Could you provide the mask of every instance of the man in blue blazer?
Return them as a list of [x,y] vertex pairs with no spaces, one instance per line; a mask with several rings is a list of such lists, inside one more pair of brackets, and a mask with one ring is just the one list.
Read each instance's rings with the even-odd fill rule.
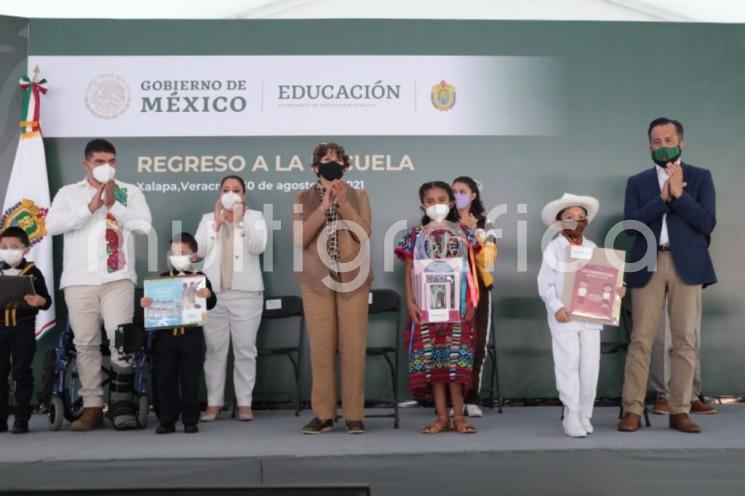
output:
[[701,433],[701,428],[690,419],[689,414],[696,357],[696,330],[701,288],[716,282],[716,277],[708,249],[710,237],[716,223],[714,186],[710,171],[682,162],[683,128],[681,122],[663,117],[653,120],[648,129],[650,148],[655,167],[632,176],[627,182],[624,215],[629,230],[635,237],[627,266],[626,283],[632,290],[633,330],[626,360],[623,399],[624,416],[618,425],[618,431],[631,432],[638,429],[643,411],[652,348],[666,299],[668,304],[672,342],[669,428],[689,433]]

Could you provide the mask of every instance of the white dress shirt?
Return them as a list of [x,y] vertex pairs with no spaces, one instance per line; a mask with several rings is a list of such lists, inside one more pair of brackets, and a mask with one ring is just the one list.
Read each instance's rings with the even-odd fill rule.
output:
[[260,256],[265,250],[268,238],[267,226],[262,213],[256,210],[246,209],[244,215],[243,222],[234,225],[233,248],[233,276],[230,288],[223,288],[221,277],[222,251],[221,246],[224,236],[219,236],[215,228],[214,213],[204,214],[197,229],[196,238],[198,245],[198,256],[205,259],[203,271],[211,281],[214,291],[219,292],[224,289],[259,292],[264,291],[263,278],[260,261]]
[[[562,300],[565,276],[567,269],[566,265],[569,261],[569,251],[570,243],[564,235],[559,234],[548,244],[543,254],[542,264],[537,279],[539,295],[544,302],[546,307],[549,327],[552,332],[595,330],[603,330],[601,324],[572,320],[566,323],[561,323],[556,320],[555,313],[565,306]],[[581,246],[595,248],[596,244],[584,236]]]
[[[663,214],[661,231],[660,232],[660,237],[658,241],[658,246],[669,246],[669,237],[667,223],[667,213]],[[669,176],[665,168],[655,164],[659,184],[661,192],[664,185],[664,183],[668,180]],[[674,162],[678,165],[680,164],[680,160]]]
[[[46,219],[46,228],[50,235],[64,234],[63,267],[60,284],[60,289],[70,286],[85,285],[100,285],[129,278],[136,285],[134,233],[147,234],[151,229],[151,214],[143,194],[135,185],[116,181],[117,187],[126,189],[126,206],[116,200],[110,209],[104,205],[94,213],[90,212],[88,205],[97,190],[85,179],[79,182],[62,187],[55,196]],[[111,213],[118,223],[123,241],[121,251],[125,258],[125,265],[123,269],[113,272],[107,271],[106,230],[106,213]]]

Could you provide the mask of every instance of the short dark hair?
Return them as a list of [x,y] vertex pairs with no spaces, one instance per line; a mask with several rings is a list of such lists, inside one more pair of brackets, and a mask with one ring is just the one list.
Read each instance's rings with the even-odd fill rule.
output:
[[680,139],[682,140],[684,135],[684,128],[681,122],[676,120],[665,117],[658,117],[652,121],[649,125],[648,130],[648,139],[651,140],[651,133],[653,128],[664,125],[673,124]]
[[323,157],[327,154],[329,150],[334,150],[337,156],[342,162],[344,169],[347,169],[351,166],[350,157],[347,153],[342,145],[332,142],[330,143],[322,143],[317,145],[314,150],[312,156],[312,162],[311,167],[314,168],[319,166]]
[[116,155],[116,150],[112,143],[104,139],[96,138],[87,143],[84,154],[86,159],[89,159],[93,153],[100,152],[110,153]]
[[193,253],[198,253],[198,244],[194,236],[185,232],[183,232],[176,235],[172,238],[170,242],[169,247],[177,243],[186,244],[191,249]]
[[0,232],[0,240],[7,238],[15,238],[20,240],[24,246],[29,247],[30,245],[30,240],[27,233],[21,228],[17,226],[11,226]]
[[246,184],[244,179],[237,175],[230,175],[223,177],[223,178],[220,183],[220,190],[228,180],[235,180],[240,183],[244,194],[246,193]]

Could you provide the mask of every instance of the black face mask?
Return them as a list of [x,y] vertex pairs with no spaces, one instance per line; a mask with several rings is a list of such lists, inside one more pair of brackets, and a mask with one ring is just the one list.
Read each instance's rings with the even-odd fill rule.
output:
[[339,179],[344,175],[344,169],[343,165],[335,161],[328,162],[319,164],[317,174],[327,180],[331,181]]

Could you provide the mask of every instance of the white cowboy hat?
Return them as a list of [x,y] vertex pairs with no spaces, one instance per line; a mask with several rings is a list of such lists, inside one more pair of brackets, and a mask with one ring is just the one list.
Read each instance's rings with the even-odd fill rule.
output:
[[541,219],[546,226],[549,226],[555,222],[558,214],[567,208],[576,206],[586,209],[588,223],[592,222],[599,209],[599,203],[596,198],[589,196],[581,196],[568,193],[564,193],[561,198],[555,200],[548,203],[543,209],[541,215]]

